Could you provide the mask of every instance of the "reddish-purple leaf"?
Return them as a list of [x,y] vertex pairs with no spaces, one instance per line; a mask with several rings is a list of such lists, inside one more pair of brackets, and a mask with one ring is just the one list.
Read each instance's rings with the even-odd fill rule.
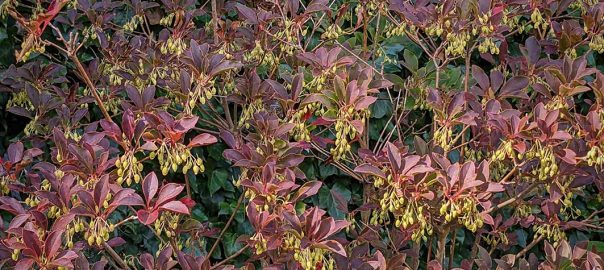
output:
[[198,135],[191,140],[188,145],[188,147],[204,146],[207,145],[213,144],[217,142],[217,138],[215,136],[205,133]]
[[30,230],[23,230],[23,234],[22,235],[25,246],[32,252],[33,256],[38,257],[42,255],[42,244],[39,239],[37,234],[34,232]]
[[161,188],[156,204],[156,207],[161,205],[173,199],[177,196],[183,191],[184,187],[181,185],[173,183],[168,183]]
[[319,245],[326,248],[331,251],[345,257],[346,255],[346,251],[342,245],[342,244],[334,240],[328,240],[326,241],[320,242]]
[[139,261],[142,267],[146,270],[153,270],[155,265],[153,256],[152,255],[148,253],[144,253],[139,257]]
[[95,186],[94,191],[94,200],[96,205],[100,208],[107,197],[107,195],[109,191],[108,179],[108,175],[105,175],[107,176],[101,178],[97,183]]
[[488,183],[488,186],[486,192],[492,193],[501,192],[505,190],[505,189],[502,184],[498,183]]
[[28,258],[23,258],[25,259],[20,259],[16,264],[14,269],[17,270],[28,270],[32,269],[33,263],[36,262],[32,259]]
[[138,219],[142,224],[147,225],[148,225],[154,222],[158,218],[159,214],[159,212],[157,211],[151,211],[151,212],[142,209],[137,211],[137,215]]
[[132,140],[134,136],[134,115],[132,111],[131,110],[127,110],[123,113],[122,120],[122,129],[124,134],[128,140]]
[[111,247],[117,247],[126,244],[126,242],[123,238],[119,237],[115,237],[106,242]]
[[19,214],[12,219],[8,227],[10,229],[14,229],[22,226],[31,216],[30,214]]
[[17,163],[21,161],[23,157],[24,147],[23,143],[19,141],[18,142],[10,144],[7,150],[8,155],[8,159],[12,164]]
[[45,241],[44,248],[44,256],[47,258],[54,258],[62,243],[62,235],[63,231],[51,231],[53,232],[49,233]]
[[318,181],[310,181],[301,186],[297,191],[294,201],[298,201],[314,195],[317,193],[322,185],[322,182]]
[[529,78],[522,76],[515,76],[506,82],[503,86],[500,91],[500,97],[515,97],[519,98],[528,99],[528,95],[522,91],[529,85]]
[[78,256],[74,251],[70,250],[67,250],[62,252],[49,264],[52,266],[63,266],[67,268],[73,268],[73,264],[72,261],[76,259]]
[[160,206],[159,209],[164,210],[165,210],[177,213],[189,215],[190,214],[189,209],[185,204],[180,201],[176,200],[175,201],[171,201]]
[[489,88],[490,84],[490,82],[489,78],[486,74],[483,69],[478,66],[474,65],[472,67],[472,75],[482,90],[485,91]]
[[356,172],[364,174],[367,174],[379,177],[384,179],[387,177],[385,173],[383,171],[376,167],[370,164],[363,164],[358,166],[353,170]]
[[331,9],[327,6],[328,2],[327,0],[313,0],[307,7],[305,11],[306,14],[323,11],[328,11]]
[[141,197],[137,194],[135,190],[131,189],[123,189],[119,191],[114,195],[110,205],[114,207],[121,206],[140,206],[145,205],[145,203]]
[[195,116],[191,117],[184,117],[176,122],[177,124],[174,129],[175,130],[179,132],[186,132],[195,127],[199,117]]
[[142,185],[142,189],[147,207],[149,207],[149,204],[153,198],[156,194],[157,193],[159,184],[158,183],[158,179],[155,173],[156,172],[150,172],[143,180]]

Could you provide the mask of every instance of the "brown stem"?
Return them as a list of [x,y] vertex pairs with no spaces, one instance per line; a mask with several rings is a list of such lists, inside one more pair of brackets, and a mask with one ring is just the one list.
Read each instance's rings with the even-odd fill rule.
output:
[[366,16],[363,16],[363,52],[366,53],[367,53],[368,47],[367,49],[368,43],[368,35],[367,30],[368,26],[367,24],[367,20]]
[[[359,181],[365,181],[363,177],[355,172],[351,169],[345,165],[338,161],[334,160],[333,159],[331,164],[332,164],[339,169],[343,171],[348,175]],[[317,144],[313,142],[311,144],[315,150],[328,157],[330,156],[329,152],[324,149]],[[325,161],[325,159],[319,158],[321,157],[315,155],[315,156],[323,161]]]
[[434,64],[436,69],[435,74],[435,89],[439,89],[440,71],[440,67],[437,62],[436,56],[434,56],[433,61]]
[[[469,80],[470,66],[470,62],[472,51],[472,49],[470,49],[466,57],[465,62],[465,66],[464,87],[464,92],[468,92],[469,90]],[[465,148],[461,147],[460,150],[460,157],[462,161],[465,161]],[[462,136],[462,144],[464,144],[466,138]],[[464,104],[464,110],[467,109],[467,104],[468,103]]]
[[246,245],[232,255],[226,258],[220,262],[210,268],[211,269],[215,269],[222,265],[238,256],[242,253],[247,249],[249,245],[246,244]]
[[334,42],[341,48],[343,49],[352,56],[356,58],[362,63],[373,70],[376,74],[380,76],[380,78],[384,78],[383,74],[372,65],[370,64],[361,57],[352,51],[336,40]]
[[121,225],[130,221],[138,219],[137,218],[137,216],[131,216],[127,218],[122,220],[114,225],[115,228],[116,226],[116,228]]
[[475,259],[478,253],[478,246],[480,242],[481,238],[480,234],[476,234],[475,237],[474,243],[472,247],[472,251],[471,254],[472,254],[470,258]]
[[537,187],[539,183],[535,182],[528,187],[524,190],[512,198],[509,199],[493,207],[484,211],[484,213],[490,213],[496,210],[504,207],[517,201],[518,200],[523,199],[525,195],[531,191],[536,187]]
[[[50,27],[58,33],[58,39],[62,41],[67,49],[61,50],[67,54],[67,55],[74,63],[80,75],[88,87],[91,91],[94,97],[98,107],[99,107],[105,119],[110,122],[113,122],[104,105],[101,99],[95,86],[87,72],[81,63],[77,56],[77,52],[80,47],[83,43],[80,46],[76,47],[75,44],[70,45],[70,42],[64,39],[59,29],[53,25],[49,24]],[[71,39],[76,41],[76,38]]]
[[113,269],[120,269],[116,264],[111,258],[108,258],[104,255],[101,260],[103,260],[107,262]]
[[427,244],[428,248],[426,260],[426,264],[427,266],[430,261],[432,252],[432,245],[433,235],[431,235],[429,236]]
[[113,121],[107,111],[99,95],[95,86],[91,80],[88,74],[77,57],[74,53],[70,53],[69,56],[72,60],[76,66],[80,74],[83,78],[88,87],[90,88],[93,95],[99,108],[107,121],[112,122],[114,122]]
[[449,233],[450,229],[449,227],[445,225],[444,229],[439,233],[438,237],[436,259],[442,266],[443,264],[444,258],[445,256],[446,240]]
[[115,251],[114,249],[105,242],[103,242],[103,246],[106,251],[107,251],[114,261],[116,261],[124,269],[130,269],[126,263],[122,259]]
[[455,251],[456,235],[457,229],[454,229],[451,238],[451,244],[449,250],[448,267],[446,268],[451,269],[452,269],[454,253]]
[[213,24],[213,28],[214,34],[213,32],[214,38],[214,43],[217,44],[218,44],[219,40],[218,33],[218,20],[217,5],[216,0],[211,0],[212,18]]
[[213,130],[211,130],[197,127],[193,127],[193,129],[199,131],[207,133],[214,135],[218,135],[221,133]]
[[523,256],[532,248],[537,244],[544,239],[545,236],[544,235],[540,235],[540,236],[536,238],[528,245],[522,250],[517,254],[516,253],[515,258],[519,258]]
[[505,175],[499,182],[502,183],[506,183],[509,179],[510,178],[516,173],[518,169],[517,168],[519,167],[515,166],[512,170]]
[[601,209],[597,211],[592,213],[589,217],[588,215],[588,218],[584,219],[587,221],[591,220],[591,219],[600,213],[604,212],[604,209]]
[[468,92],[469,88],[469,78],[470,68],[470,64],[471,50],[466,57],[465,62],[465,68],[464,87],[464,92]]
[[243,192],[240,196],[236,206],[228,221],[227,222],[216,240],[212,246],[206,257],[203,262],[202,265],[209,259],[217,247],[226,231],[228,229],[240,207],[244,198]]
[[188,198],[192,198],[192,196],[190,186],[188,175],[189,174],[184,173],[185,181],[186,190]]
[[234,128],[234,124],[232,118],[232,117],[228,103],[226,97],[221,99],[222,104],[224,112],[226,118],[230,128]]

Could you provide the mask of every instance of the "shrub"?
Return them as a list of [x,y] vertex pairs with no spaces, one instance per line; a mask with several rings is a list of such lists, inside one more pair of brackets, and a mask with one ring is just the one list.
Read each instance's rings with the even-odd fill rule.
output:
[[0,261],[3,267],[18,269],[388,269],[598,269],[602,268],[603,237],[604,93],[604,3],[596,1],[400,0],[313,1],[73,0],[2,1],[0,97],[1,110],[0,177]]

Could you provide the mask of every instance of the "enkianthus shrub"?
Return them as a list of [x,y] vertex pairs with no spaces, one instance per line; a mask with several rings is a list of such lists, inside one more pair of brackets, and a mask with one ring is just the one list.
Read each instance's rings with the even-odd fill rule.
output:
[[411,0],[196,1],[192,0],[2,0],[0,8],[0,269],[285,269],[300,270],[371,269],[601,269],[604,265],[604,196],[604,3],[599,1]]

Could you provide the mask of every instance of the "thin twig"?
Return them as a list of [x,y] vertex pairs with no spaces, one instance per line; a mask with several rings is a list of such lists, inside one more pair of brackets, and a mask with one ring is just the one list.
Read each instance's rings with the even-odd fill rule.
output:
[[103,246],[106,251],[107,251],[114,261],[116,261],[124,269],[130,269],[126,263],[122,259],[115,251],[114,249],[105,242],[103,242]]
[[211,0],[212,18],[213,24],[213,28],[214,34],[213,32],[214,38],[214,43],[215,45],[218,44],[219,40],[218,33],[218,20],[217,5],[216,0]]
[[342,44],[339,41],[335,40],[335,43],[340,47],[364,64],[368,67],[370,68],[378,74],[379,74],[381,78],[383,78],[383,74],[379,71],[372,65],[370,64],[362,58],[347,48]]
[[600,209],[600,210],[594,212],[584,220],[588,221],[592,219],[594,217],[600,213],[604,212],[604,209]]
[[519,258],[523,256],[532,248],[546,237],[544,235],[540,235],[540,236],[536,238],[528,245],[522,250],[517,254],[516,253],[515,258]]
[[244,198],[243,192],[240,196],[236,206],[228,221],[227,222],[216,240],[204,260],[204,263],[209,259],[217,247],[226,231],[229,227],[240,207]]
[[453,262],[453,258],[455,253],[455,249],[456,239],[457,228],[453,230],[451,238],[451,243],[449,249],[448,268],[448,269],[452,269]]
[[[66,48],[67,49],[63,50],[72,61],[75,65],[80,75],[92,93],[98,106],[106,120],[110,122],[113,122],[101,99],[95,86],[90,77],[77,56],[77,51],[68,41],[64,39],[59,29],[53,25],[49,24],[50,27],[57,32],[58,39],[63,42]],[[75,36],[73,40],[75,42]]]
[[220,262],[210,268],[211,269],[215,269],[222,265],[238,256],[246,250],[249,246],[247,243],[246,245],[232,255],[226,258]]
[[136,216],[131,216],[127,218],[122,220],[114,225],[116,228],[121,225],[125,223],[130,221],[135,220],[139,217]]
[[192,194],[191,192],[190,185],[189,181],[188,174],[184,173],[185,181],[186,190],[188,198],[192,198]]
[[448,225],[445,225],[445,226],[442,231],[439,232],[438,236],[436,257],[435,259],[442,265],[444,265],[445,252],[446,242],[447,236],[449,235],[450,229]]
[[483,213],[487,214],[492,212],[498,209],[500,209],[519,200],[524,198],[524,196],[538,186],[539,182],[535,182],[528,187],[524,190],[512,198],[509,199],[503,202],[484,211]]
[[235,126],[233,122],[232,117],[228,104],[226,96],[225,98],[221,98],[222,105],[227,122],[229,124],[229,128],[234,128],[234,126]]

